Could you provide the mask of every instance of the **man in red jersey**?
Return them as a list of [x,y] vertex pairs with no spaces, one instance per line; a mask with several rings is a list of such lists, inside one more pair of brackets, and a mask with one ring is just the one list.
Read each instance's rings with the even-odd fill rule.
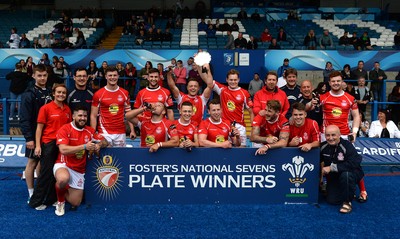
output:
[[[350,142],[354,142],[359,128],[360,122],[359,110],[354,97],[348,93],[344,92],[341,86],[343,79],[341,74],[339,71],[335,71],[330,74],[329,84],[332,89],[328,92],[320,96],[320,100],[323,113],[323,132],[325,132],[325,128],[330,125],[334,125],[338,126],[342,135],[343,139],[348,139],[348,136],[351,134],[353,138]],[[348,126],[348,121],[350,112],[353,118],[352,134]],[[322,141],[326,141],[324,135],[321,135]]]
[[159,148],[164,147],[177,147],[179,144],[179,139],[176,127],[173,122],[165,118],[166,111],[165,106],[162,102],[155,102],[157,103],[150,104],[140,108],[129,111],[126,115],[128,121],[135,122],[138,115],[150,110],[151,115],[150,119],[143,118],[138,125],[141,130],[141,147],[150,147],[149,152],[156,152]]
[[74,108],[73,116],[73,120],[71,123],[63,125],[57,132],[57,144],[60,151],[53,169],[53,173],[56,179],[57,206],[55,212],[56,216],[63,216],[65,212],[65,199],[74,207],[79,206],[82,200],[84,185],[84,176],[86,168],[87,151],[99,152],[100,148],[107,147],[108,143],[103,136],[96,134],[94,129],[86,125],[88,118],[87,109],[82,106],[78,106]]
[[266,105],[268,101],[273,99],[279,101],[281,106],[281,112],[285,116],[288,112],[290,105],[286,93],[277,87],[278,78],[276,72],[268,72],[265,78],[265,87],[264,87],[254,95],[254,100],[253,98],[254,105],[253,109],[254,117],[258,114],[265,117],[266,111]]
[[[119,87],[117,83],[119,77],[117,69],[113,66],[108,66],[105,71],[105,76],[107,81],[107,85],[96,92],[93,97],[90,119],[90,126],[95,129],[106,138],[110,146],[115,147],[126,147],[126,135],[124,114],[131,109],[130,103],[129,92],[124,89]],[[130,137],[135,138],[136,136],[133,128],[133,124],[129,123],[130,129]]]
[[301,150],[307,152],[314,148],[319,147],[320,136],[319,131],[318,123],[312,119],[306,118],[307,115],[304,104],[296,102],[292,106],[292,116],[293,120],[290,125],[290,133],[288,146],[293,147],[297,147]]
[[179,139],[179,147],[182,148],[186,148],[189,152],[192,147],[198,147],[199,145],[198,134],[198,126],[197,122],[192,120],[193,110],[194,107],[191,102],[187,101],[186,101],[182,103],[182,104],[179,111],[180,113],[180,118],[174,121],[174,125],[175,125],[178,133]]
[[268,100],[265,110],[265,116],[258,115],[257,114],[252,123],[252,130],[250,140],[255,143],[264,145],[258,149],[255,154],[266,154],[267,150],[273,148],[279,148],[286,147],[288,143],[289,135],[289,125],[288,121],[282,113],[281,115],[281,103],[277,100]]
[[[351,95],[343,90],[341,86],[343,81],[341,73],[337,71],[333,71],[329,76],[330,77],[329,82],[331,89],[330,91],[320,96],[320,100],[323,113],[323,132],[325,132],[327,127],[331,125],[335,125],[339,128],[342,138],[347,139],[354,144],[358,132],[361,120],[357,104],[355,98]],[[361,202],[366,202],[368,198],[364,180],[362,178],[358,184],[360,189],[360,195],[358,199]],[[352,129],[351,133],[348,125],[348,121],[350,113],[351,113],[353,120]],[[325,134],[321,134],[321,140],[322,142],[326,141]]]
[[[194,78],[189,78],[187,84],[187,88],[188,94],[181,92],[176,85],[172,76],[172,70],[170,70],[167,75],[168,83],[169,87],[171,90],[172,94],[178,105],[179,110],[183,102],[190,102],[193,106],[193,112],[192,121],[196,121],[199,125],[203,119],[203,117],[206,105],[210,97],[212,88],[208,86],[201,95],[198,95],[200,88],[198,81]],[[201,67],[194,66],[198,68],[199,75],[207,74],[205,75],[210,74],[210,70],[208,69],[207,73],[203,73]],[[205,67],[207,66],[202,66]]]
[[243,89],[238,85],[240,80],[239,75],[239,71],[232,69],[228,71],[226,77],[226,81],[228,86],[223,85],[213,80],[212,74],[205,75],[201,75],[202,79],[206,82],[208,87],[213,83],[213,89],[220,97],[221,106],[222,110],[222,119],[227,120],[231,122],[236,122],[234,127],[238,129],[240,133],[240,140],[241,146],[245,147],[247,138],[246,134],[246,130],[244,120],[244,109],[246,108],[249,112],[251,117],[250,120],[252,120],[252,111],[253,103],[251,99],[250,95],[247,90]]
[[[145,103],[152,104],[159,102],[163,103],[167,110],[167,116],[169,120],[174,120],[173,106],[173,102],[171,98],[169,90],[158,85],[159,79],[159,71],[154,68],[149,70],[147,79],[149,83],[147,87],[139,91],[134,104],[134,108],[137,109],[145,106]],[[146,119],[150,119],[152,115],[150,111],[145,111],[141,117],[139,117],[139,120]]]
[[208,104],[208,112],[210,116],[209,118],[202,121],[199,127],[199,140],[200,146],[206,147],[210,147],[231,148],[232,145],[237,146],[241,146],[240,138],[240,134],[239,130],[235,127],[231,127],[231,122],[227,120],[221,119],[221,102],[217,99],[212,99]]

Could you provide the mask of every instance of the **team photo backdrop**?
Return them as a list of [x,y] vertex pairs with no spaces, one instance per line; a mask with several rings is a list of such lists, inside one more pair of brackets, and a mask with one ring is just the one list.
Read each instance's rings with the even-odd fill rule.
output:
[[[400,139],[381,139],[361,138],[357,138],[355,145],[356,149],[363,157],[362,163],[367,164],[400,164]],[[0,140],[0,168],[5,167],[25,167],[26,163],[25,152],[25,142],[22,138],[19,140]],[[137,150],[148,150],[146,149],[138,149],[139,145],[138,141],[127,140],[127,147],[136,149],[128,149],[133,151],[128,154],[136,154]],[[222,150],[218,152],[222,157],[226,151]],[[244,149],[235,149],[235,152],[240,152]],[[144,157],[151,157],[151,154],[145,154]],[[191,157],[196,154],[188,154]],[[206,151],[212,149],[201,149]],[[118,148],[116,150],[122,150],[124,149]],[[268,153],[276,151],[272,150]],[[157,153],[156,156],[161,155]]]
[[128,203],[147,204],[158,204],[237,203],[241,204],[254,203],[317,203],[318,199],[319,167],[319,148],[305,153],[296,148],[290,148],[271,150],[265,155],[254,156],[255,148],[218,149],[214,148],[196,148],[189,152],[181,148],[161,149],[155,153],[149,153],[147,148],[132,149],[126,148],[109,148],[101,152],[100,159],[89,161],[85,178],[86,203],[93,204]]

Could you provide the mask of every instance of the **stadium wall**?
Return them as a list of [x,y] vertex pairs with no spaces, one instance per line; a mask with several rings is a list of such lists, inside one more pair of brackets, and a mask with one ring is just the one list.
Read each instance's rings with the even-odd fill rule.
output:
[[[400,71],[400,52],[396,51],[333,51],[281,50],[254,50],[250,51],[244,50],[233,51],[229,50],[209,50],[212,57],[213,74],[216,81],[225,82],[226,72],[230,69],[235,68],[241,72],[241,83],[248,84],[252,78],[254,73],[256,72],[263,76],[269,71],[276,71],[282,64],[285,58],[290,59],[290,66],[295,68],[300,72],[299,79],[310,79],[314,82],[320,82],[322,78],[322,71],[325,67],[327,61],[332,62],[334,69],[341,70],[345,64],[349,64],[352,68],[356,67],[359,60],[365,61],[365,69],[371,70],[375,61],[381,62],[381,68],[390,73],[388,79],[393,80],[396,72]],[[90,49],[68,50],[44,49],[0,49],[0,74],[4,76],[7,73],[14,70],[15,63],[21,59],[25,59],[29,56],[33,56],[34,62],[38,62],[43,53],[47,53],[51,59],[54,56],[63,56],[72,69],[79,67],[87,67],[90,60],[94,59],[100,67],[102,61],[107,61],[111,64],[132,62],[138,70],[144,67],[147,60],[153,63],[162,63],[166,66],[168,66],[172,58],[180,59],[185,62],[190,57],[196,53],[198,49],[184,50],[164,50],[159,49],[149,50],[100,50]],[[7,97],[9,83],[4,77],[0,77],[0,82],[3,86],[0,91],[3,97]]]

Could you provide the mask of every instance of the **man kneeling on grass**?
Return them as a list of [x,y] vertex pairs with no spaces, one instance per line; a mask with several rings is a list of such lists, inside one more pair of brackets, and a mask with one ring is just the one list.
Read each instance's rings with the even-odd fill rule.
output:
[[341,138],[341,133],[339,129],[336,125],[328,125],[325,130],[326,142],[322,142],[320,156],[322,167],[322,174],[327,176],[327,202],[334,204],[342,204],[339,213],[350,213],[352,210],[352,206],[351,202],[354,197],[357,183],[363,178],[364,174],[361,165],[362,157],[357,152],[352,143]]
[[79,206],[82,200],[84,185],[84,176],[86,168],[87,153],[89,152],[98,154],[99,150],[107,146],[108,144],[104,137],[96,134],[94,129],[86,125],[88,117],[86,108],[79,106],[74,109],[72,122],[61,127],[57,133],[57,143],[59,147],[59,154],[53,170],[56,180],[56,191],[58,200],[55,212],[56,216],[63,216],[65,212],[65,203],[66,199],[73,207]]

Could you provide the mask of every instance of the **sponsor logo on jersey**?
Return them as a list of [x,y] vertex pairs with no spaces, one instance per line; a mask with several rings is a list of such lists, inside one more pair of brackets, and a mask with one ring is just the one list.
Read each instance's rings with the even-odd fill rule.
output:
[[234,102],[230,100],[227,102],[227,107],[230,112],[231,110],[231,112],[235,110],[236,107]]
[[336,107],[332,109],[332,115],[337,118],[341,116],[342,114],[342,109],[340,108]]
[[215,142],[218,143],[226,142],[225,141],[225,139],[223,135],[217,135],[216,138]]
[[116,115],[118,113],[119,109],[119,108],[118,104],[111,104],[109,107],[109,111],[112,115]]
[[147,135],[145,139],[145,142],[147,146],[150,146],[154,144],[155,142],[155,136],[153,135]]

